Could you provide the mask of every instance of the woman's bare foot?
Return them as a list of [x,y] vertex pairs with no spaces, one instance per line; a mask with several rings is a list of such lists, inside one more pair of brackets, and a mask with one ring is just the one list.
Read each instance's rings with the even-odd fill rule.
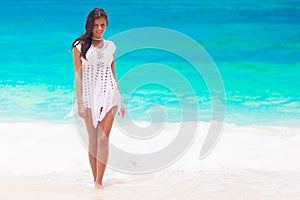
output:
[[98,189],[103,189],[103,188],[102,184],[98,183],[95,183],[95,188]]

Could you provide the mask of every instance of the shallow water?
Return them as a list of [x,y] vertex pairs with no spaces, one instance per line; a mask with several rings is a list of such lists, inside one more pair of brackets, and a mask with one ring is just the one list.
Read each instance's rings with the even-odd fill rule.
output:
[[[224,82],[226,98],[226,122],[244,125],[254,124],[292,126],[297,126],[300,118],[299,90],[300,84],[299,73],[300,57],[298,56],[300,48],[300,3],[292,0],[284,1],[258,1],[244,2],[236,0],[226,1],[192,1],[188,0],[164,1],[114,1],[94,1],[70,1],[66,2],[56,1],[47,2],[33,1],[0,1],[0,14],[1,24],[0,31],[2,38],[0,42],[1,63],[0,74],[0,115],[1,121],[31,121],[38,120],[61,121],[72,105],[73,77],[72,55],[69,49],[72,41],[83,32],[85,17],[93,7],[104,7],[109,14],[109,25],[104,37],[109,38],[120,32],[131,29],[149,26],[167,28],[178,31],[192,38],[204,47],[216,64]],[[147,76],[145,73],[137,74],[137,78],[129,82],[122,82],[121,90],[124,101],[129,102],[126,106],[128,113],[133,120],[151,120],[149,113],[151,107],[159,105],[164,107],[164,111],[160,109],[156,110],[158,115],[165,111],[166,120],[170,122],[177,122],[181,120],[181,102],[189,102],[192,98],[196,98],[199,108],[199,118],[187,116],[186,121],[198,120],[205,121],[211,121],[211,97],[203,78],[188,62],[171,53],[154,49],[142,49],[125,55],[116,60],[117,77],[120,79],[137,66],[149,63],[157,63],[167,65],[179,73],[185,80],[184,84],[168,76],[172,83],[172,88],[162,87],[156,84],[150,84],[139,87],[134,94],[126,92],[137,79]],[[157,74],[156,79],[163,80],[167,77],[163,74]],[[188,83],[192,86],[192,91],[181,86]],[[127,45],[125,40],[122,45]],[[192,104],[190,110],[194,109]],[[185,111],[189,112],[188,107]]]

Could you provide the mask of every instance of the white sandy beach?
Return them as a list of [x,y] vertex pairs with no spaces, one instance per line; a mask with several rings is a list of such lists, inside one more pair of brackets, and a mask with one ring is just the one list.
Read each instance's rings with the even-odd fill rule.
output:
[[[120,173],[108,168],[104,180],[104,190],[96,190],[88,184],[91,182],[91,174],[89,170],[87,154],[72,124],[58,124],[42,122],[34,123],[0,123],[1,136],[0,145],[0,199],[112,199],[255,199],[297,199],[300,195],[300,143],[300,128],[250,126],[240,126],[225,124],[222,136],[213,152],[203,160],[198,159],[200,149],[205,135],[199,134],[191,147],[181,159],[171,166],[163,170],[147,174],[135,175]],[[116,137],[122,133],[115,126],[112,131],[112,141],[117,142]],[[166,132],[173,132],[179,124],[167,124]],[[208,130],[209,123],[200,123],[200,131]]]

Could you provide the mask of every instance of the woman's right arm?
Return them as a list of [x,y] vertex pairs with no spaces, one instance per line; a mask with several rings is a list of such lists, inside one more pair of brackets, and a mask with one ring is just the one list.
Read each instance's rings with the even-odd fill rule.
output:
[[78,109],[78,113],[80,117],[84,118],[86,117],[86,113],[82,98],[82,63],[80,54],[79,50],[75,47],[73,47],[73,59],[75,71],[75,86],[77,103]]

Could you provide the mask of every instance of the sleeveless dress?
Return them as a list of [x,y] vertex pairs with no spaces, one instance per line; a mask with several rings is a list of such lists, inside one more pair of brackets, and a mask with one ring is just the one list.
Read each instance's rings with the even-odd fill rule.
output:
[[[111,41],[107,40],[103,40],[103,45],[102,49],[91,46],[85,55],[87,59],[81,58],[82,64],[81,71],[82,69],[82,98],[85,108],[90,108],[92,116],[93,122],[94,127],[97,127],[98,122],[102,121],[108,111],[114,106],[118,106],[118,111],[120,115],[120,106],[122,102],[121,96],[114,77],[112,71],[111,66],[116,48],[115,44]],[[78,112],[77,103],[76,101],[71,111],[65,118],[73,116]],[[81,53],[81,45],[79,42],[76,47]]]

